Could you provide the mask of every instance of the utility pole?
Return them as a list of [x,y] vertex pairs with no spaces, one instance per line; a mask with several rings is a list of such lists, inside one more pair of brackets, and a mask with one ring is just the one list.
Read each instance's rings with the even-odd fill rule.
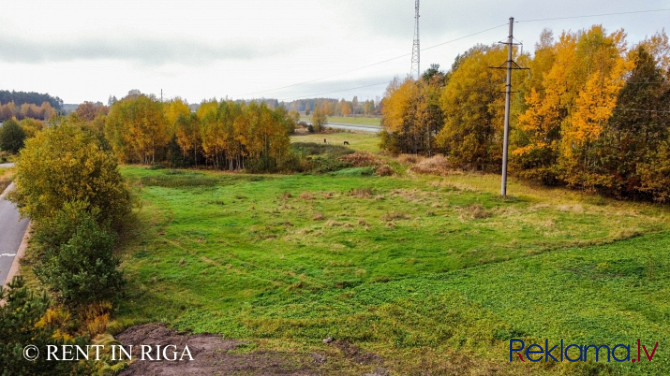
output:
[[413,44],[412,53],[411,63],[410,74],[414,74],[416,71],[417,79],[418,80],[420,76],[420,51],[419,28],[419,0],[415,0],[415,23]]
[[515,45],[513,42],[513,30],[514,18],[510,16],[509,23],[509,30],[508,39],[506,43],[501,42],[499,43],[507,45],[508,55],[505,68],[501,67],[491,67],[495,69],[507,69],[506,86],[506,96],[504,122],[503,151],[502,164],[501,196],[506,197],[507,179],[507,168],[508,152],[509,132],[510,108],[512,81],[512,70],[519,69],[529,69],[520,67],[517,63],[513,61],[513,46]]
[[503,152],[502,169],[501,196],[506,197],[507,173],[508,145],[509,135],[510,104],[511,96],[511,78],[513,58],[513,30],[514,18],[510,16],[509,23],[509,33],[507,45],[508,52],[506,86],[506,100],[505,104],[504,127]]

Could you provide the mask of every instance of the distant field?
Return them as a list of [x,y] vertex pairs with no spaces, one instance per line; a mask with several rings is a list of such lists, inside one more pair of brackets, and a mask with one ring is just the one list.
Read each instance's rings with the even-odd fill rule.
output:
[[[421,176],[390,177],[362,176],[354,168],[323,175],[250,175],[180,170],[154,170],[138,167],[123,167],[122,172],[135,188],[141,201],[140,226],[122,248],[123,269],[130,284],[115,325],[161,320],[177,328],[252,340],[251,348],[280,350],[312,365],[311,352],[328,353],[328,360],[320,369],[327,374],[360,375],[382,365],[394,374],[417,374],[417,369],[428,374],[575,374],[670,374],[670,349],[666,344],[670,326],[670,239],[668,210],[647,204],[623,203],[562,190],[527,187],[513,180],[509,190],[518,196],[503,200],[493,192],[499,177],[488,175],[467,175],[442,178]],[[609,344],[661,341],[653,363],[509,363],[509,338],[522,338],[528,343],[559,342]],[[361,350],[338,350],[321,342],[331,336]]]
[[[328,116],[328,122],[349,124],[360,125],[369,125],[380,126],[381,118],[377,117],[364,117],[360,116],[354,117],[346,117]],[[311,117],[304,117],[304,116],[300,119],[306,121],[311,121]]]
[[379,144],[380,140],[378,136],[374,134],[359,132],[338,132],[340,133],[318,134],[314,134],[296,135],[291,137],[291,142],[313,142],[323,144],[325,139],[332,145],[344,145],[344,141],[348,141],[349,143],[348,147],[354,150],[366,151],[375,153],[379,151]]

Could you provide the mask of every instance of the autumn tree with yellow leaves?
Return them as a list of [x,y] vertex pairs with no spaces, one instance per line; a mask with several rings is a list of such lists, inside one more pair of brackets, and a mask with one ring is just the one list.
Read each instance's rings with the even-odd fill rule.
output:
[[392,80],[387,89],[382,110],[382,124],[385,128],[385,132],[382,132],[381,146],[395,154],[404,153],[423,154],[432,155],[435,148],[435,136],[443,126],[443,119],[440,107],[440,95],[445,82],[445,74],[439,70],[439,65],[433,64],[419,80],[408,78],[401,82],[397,79]]
[[507,60],[507,52],[501,47],[476,46],[458,59],[447,83],[442,92],[440,102],[444,117],[444,126],[436,138],[437,145],[458,164],[480,170],[492,170],[498,166],[502,156],[502,136],[504,108],[504,80],[505,74],[503,70],[490,68],[498,66]]
[[128,97],[115,103],[111,108],[105,122],[105,136],[110,143],[120,160],[128,162],[137,162],[147,164],[155,163],[162,159],[164,149],[171,138],[170,127],[168,127],[163,104],[154,98],[142,95]]
[[[596,25],[587,30],[562,33],[556,41],[550,31],[544,30],[532,56],[525,54],[514,58],[531,71],[514,73],[515,92],[512,99],[510,171],[518,176],[552,185],[565,185],[576,188],[603,192],[614,196],[647,198],[659,201],[670,201],[670,110],[670,71],[670,45],[664,32],[656,34],[629,50],[623,29],[608,33],[602,26]],[[471,169],[495,171],[500,170],[504,101],[504,72],[493,68],[506,61],[506,50],[498,46],[476,46],[457,58],[445,79],[446,85],[440,88],[439,102],[442,112],[434,146],[456,165]],[[424,148],[417,136],[431,128],[422,114],[426,85],[421,81],[395,79],[390,84],[383,100],[382,147],[394,153],[430,154],[431,148]]]

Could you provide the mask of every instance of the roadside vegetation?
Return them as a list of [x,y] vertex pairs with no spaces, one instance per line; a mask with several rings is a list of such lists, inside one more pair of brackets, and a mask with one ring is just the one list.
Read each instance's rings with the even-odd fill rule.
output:
[[13,178],[13,169],[7,168],[0,168],[0,193],[1,193],[10,185]]
[[[17,204],[22,214],[30,218],[33,224],[33,234],[27,262],[32,269],[26,275],[36,277],[43,292],[38,293],[26,286],[23,277],[16,277],[7,290],[0,290],[0,299],[6,299],[7,304],[0,309],[1,358],[3,375],[40,374],[89,374],[109,367],[106,362],[26,362],[20,352],[25,344],[89,344],[96,336],[105,332],[108,319],[118,303],[124,282],[119,268],[119,260],[114,253],[119,233],[131,218],[131,199],[117,167],[116,157],[103,147],[98,136],[90,130],[66,122],[46,129],[27,141],[16,162],[16,190],[9,195]],[[115,369],[111,364],[108,373]]]

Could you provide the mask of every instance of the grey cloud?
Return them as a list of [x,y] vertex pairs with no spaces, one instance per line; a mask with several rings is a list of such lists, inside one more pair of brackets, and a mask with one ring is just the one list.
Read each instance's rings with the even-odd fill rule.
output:
[[[493,1],[487,0],[421,0],[420,19],[420,33],[422,38],[442,38],[447,32],[456,37],[479,31],[492,26],[505,25],[509,17],[515,17],[517,21],[524,21],[548,18],[581,16],[660,8],[667,8],[667,4],[658,1],[655,5],[630,2],[629,0],[604,0],[588,2],[581,0],[546,1],[526,0]],[[359,22],[374,34],[400,39],[411,40],[413,34],[414,16],[414,1],[410,0],[380,2],[353,0],[340,0],[342,13],[352,9],[356,9],[355,15],[359,18]],[[534,41],[540,35],[535,31],[547,27],[557,32],[569,29],[575,30],[589,27],[593,24],[604,24],[611,31],[620,27],[646,29],[649,25],[649,19],[653,19],[657,24],[662,24],[659,20],[667,18],[667,13],[645,13],[615,16],[600,16],[539,22],[525,25],[520,31],[532,29],[527,38]],[[506,36],[504,27],[500,33],[502,39]],[[489,42],[488,38],[483,42]]]
[[244,44],[225,44],[211,45],[196,41],[181,39],[169,39],[130,38],[126,39],[115,38],[95,38],[35,41],[12,37],[3,34],[0,38],[0,61],[19,63],[63,62],[78,60],[96,60],[105,59],[122,60],[151,65],[161,65],[169,63],[200,64],[223,60],[248,60],[273,56],[282,53],[283,49],[278,46],[261,48]]

